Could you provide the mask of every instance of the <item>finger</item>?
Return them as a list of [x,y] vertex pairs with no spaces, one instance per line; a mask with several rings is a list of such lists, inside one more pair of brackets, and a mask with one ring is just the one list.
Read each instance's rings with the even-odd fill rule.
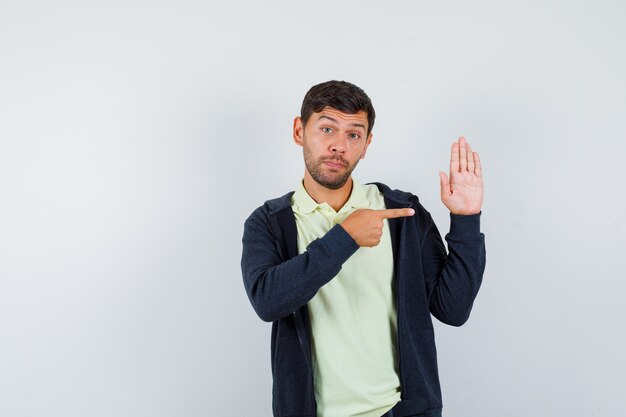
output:
[[448,196],[449,196],[451,192],[450,188],[449,179],[447,175],[443,172],[440,172],[439,175],[440,177],[441,195],[442,200]]
[[460,168],[460,172],[465,172],[467,169],[467,152],[465,138],[460,136],[459,141],[459,156]]
[[478,177],[482,177],[482,168],[480,158],[478,152],[473,152],[473,155],[475,163],[475,167],[474,172]]
[[451,152],[450,168],[450,172],[459,172],[459,143],[455,141],[452,145]]
[[466,141],[467,159],[467,170],[472,174],[475,170],[475,166],[474,153],[473,153],[469,143],[467,142]]
[[387,218],[385,219],[404,217],[411,216],[415,214],[415,210],[408,208],[403,208],[401,209],[392,209],[374,210],[377,212],[381,215],[381,218]]

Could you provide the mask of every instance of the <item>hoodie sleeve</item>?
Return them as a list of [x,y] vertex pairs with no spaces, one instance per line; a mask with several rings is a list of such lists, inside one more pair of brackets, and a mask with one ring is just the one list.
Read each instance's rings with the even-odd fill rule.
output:
[[473,215],[460,215],[450,214],[451,218],[450,232],[445,236],[449,248],[447,252],[437,228],[428,212],[420,204],[420,209],[424,214],[421,227],[426,232],[421,246],[424,272],[430,312],[439,320],[444,323],[455,326],[460,326],[467,321],[482,281],[486,258],[484,234],[480,232],[480,213]]
[[318,290],[337,275],[345,261],[360,247],[340,225],[336,225],[322,237],[311,242],[303,253],[287,260],[281,252],[276,238],[272,232],[269,215],[266,207],[260,207],[245,221],[242,241],[243,247],[241,265],[244,284],[247,294],[254,309],[261,319],[269,322],[277,320],[291,314],[314,297]]

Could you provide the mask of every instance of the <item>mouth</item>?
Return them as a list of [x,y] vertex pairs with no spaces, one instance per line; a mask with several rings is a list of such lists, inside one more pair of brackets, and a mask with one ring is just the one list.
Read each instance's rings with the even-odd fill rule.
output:
[[340,161],[338,160],[332,159],[327,160],[321,161],[324,163],[323,164],[332,169],[337,169],[335,170],[341,169],[346,167],[346,165]]

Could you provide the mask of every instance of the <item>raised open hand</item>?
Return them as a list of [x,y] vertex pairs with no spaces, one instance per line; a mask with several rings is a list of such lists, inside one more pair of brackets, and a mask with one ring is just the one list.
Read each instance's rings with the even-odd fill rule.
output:
[[445,172],[440,172],[441,194],[441,200],[451,213],[465,215],[476,214],[481,211],[483,196],[483,190],[482,169],[480,160],[477,152],[473,152],[470,146],[466,141],[464,137],[460,137],[460,139],[452,144],[449,179]]

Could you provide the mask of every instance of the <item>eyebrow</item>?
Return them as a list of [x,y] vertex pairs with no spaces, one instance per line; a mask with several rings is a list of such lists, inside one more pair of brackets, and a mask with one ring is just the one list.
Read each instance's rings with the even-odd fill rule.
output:
[[[335,123],[339,124],[339,122],[335,119],[329,116],[325,115],[321,115],[318,119],[319,120],[323,119],[327,119]],[[366,130],[364,125],[360,123],[351,123],[350,126],[355,127],[359,127],[363,129],[364,130]]]

